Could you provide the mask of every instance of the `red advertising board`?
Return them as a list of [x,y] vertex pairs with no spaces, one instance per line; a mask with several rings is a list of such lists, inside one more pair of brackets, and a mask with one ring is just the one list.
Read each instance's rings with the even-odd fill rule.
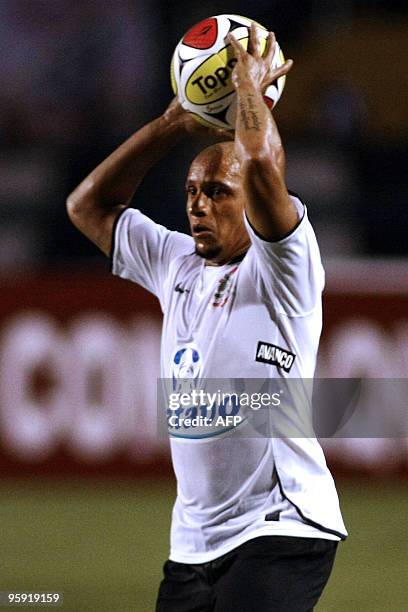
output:
[[[51,272],[2,280],[0,310],[0,462],[3,476],[27,473],[136,475],[169,466],[167,443],[158,437],[156,431],[156,380],[159,372],[160,312],[156,299],[134,284],[116,279],[102,270]],[[408,279],[403,262],[357,262],[327,264],[327,283],[324,298],[324,324],[317,376],[336,377],[408,378]],[[351,440],[323,441],[329,456],[348,469],[381,471],[406,469],[408,454],[407,438],[401,437],[397,440]]]

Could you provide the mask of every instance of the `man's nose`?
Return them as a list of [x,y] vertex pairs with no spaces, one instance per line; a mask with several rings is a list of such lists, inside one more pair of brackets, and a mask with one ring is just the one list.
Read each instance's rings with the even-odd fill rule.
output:
[[199,192],[193,200],[190,205],[190,214],[197,217],[201,217],[205,216],[208,212],[208,208],[209,204],[207,196],[203,192]]

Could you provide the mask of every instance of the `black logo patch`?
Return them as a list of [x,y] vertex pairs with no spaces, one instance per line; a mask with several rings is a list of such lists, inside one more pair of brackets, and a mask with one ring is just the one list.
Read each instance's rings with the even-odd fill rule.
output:
[[280,511],[274,511],[276,512],[269,513],[266,515],[265,516],[265,521],[279,521],[280,519]]
[[177,283],[176,287],[174,289],[175,292],[184,293],[189,293],[190,291],[191,290],[182,287],[181,284],[182,283]]
[[265,342],[259,341],[257,347],[255,360],[259,362],[270,364],[282,369],[286,372],[289,372],[295,360],[296,355],[289,351],[272,344]]

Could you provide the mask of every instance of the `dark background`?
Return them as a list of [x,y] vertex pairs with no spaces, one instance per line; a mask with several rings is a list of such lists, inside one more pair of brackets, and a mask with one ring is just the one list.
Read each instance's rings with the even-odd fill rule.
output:
[[[60,264],[103,263],[103,258],[70,224],[65,213],[65,198],[84,176],[133,131],[162,112],[170,100],[169,65],[173,49],[184,32],[198,20],[223,11],[247,15],[275,31],[286,56],[296,61],[275,114],[287,149],[289,187],[301,194],[309,206],[324,257],[406,255],[408,248],[405,231],[408,219],[406,204],[407,93],[408,15],[405,1],[302,0],[294,1],[272,0],[250,3],[239,1],[218,3],[206,0],[196,3],[116,1],[30,0],[0,0],[1,79],[0,110],[1,183],[0,188],[0,265],[4,271]],[[183,184],[189,162],[200,145],[187,142],[176,147],[146,179],[135,200],[135,205],[168,227],[185,229]]]

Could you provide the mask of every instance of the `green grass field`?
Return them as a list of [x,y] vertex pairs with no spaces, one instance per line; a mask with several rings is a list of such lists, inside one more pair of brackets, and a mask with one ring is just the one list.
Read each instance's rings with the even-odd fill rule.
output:
[[[170,512],[174,494],[174,485],[163,483],[88,483],[84,481],[76,483],[32,482],[27,480],[16,483],[4,482],[0,484],[0,508],[2,561],[0,590],[35,591],[64,591],[63,610],[77,612],[149,612],[154,609],[154,600],[163,562],[167,556]],[[319,612],[406,612],[408,608],[408,574],[407,570],[408,534],[408,489],[400,484],[388,485],[381,483],[365,486],[360,483],[353,485],[348,484],[340,487],[343,512],[351,536],[340,547],[333,575],[318,607]]]

